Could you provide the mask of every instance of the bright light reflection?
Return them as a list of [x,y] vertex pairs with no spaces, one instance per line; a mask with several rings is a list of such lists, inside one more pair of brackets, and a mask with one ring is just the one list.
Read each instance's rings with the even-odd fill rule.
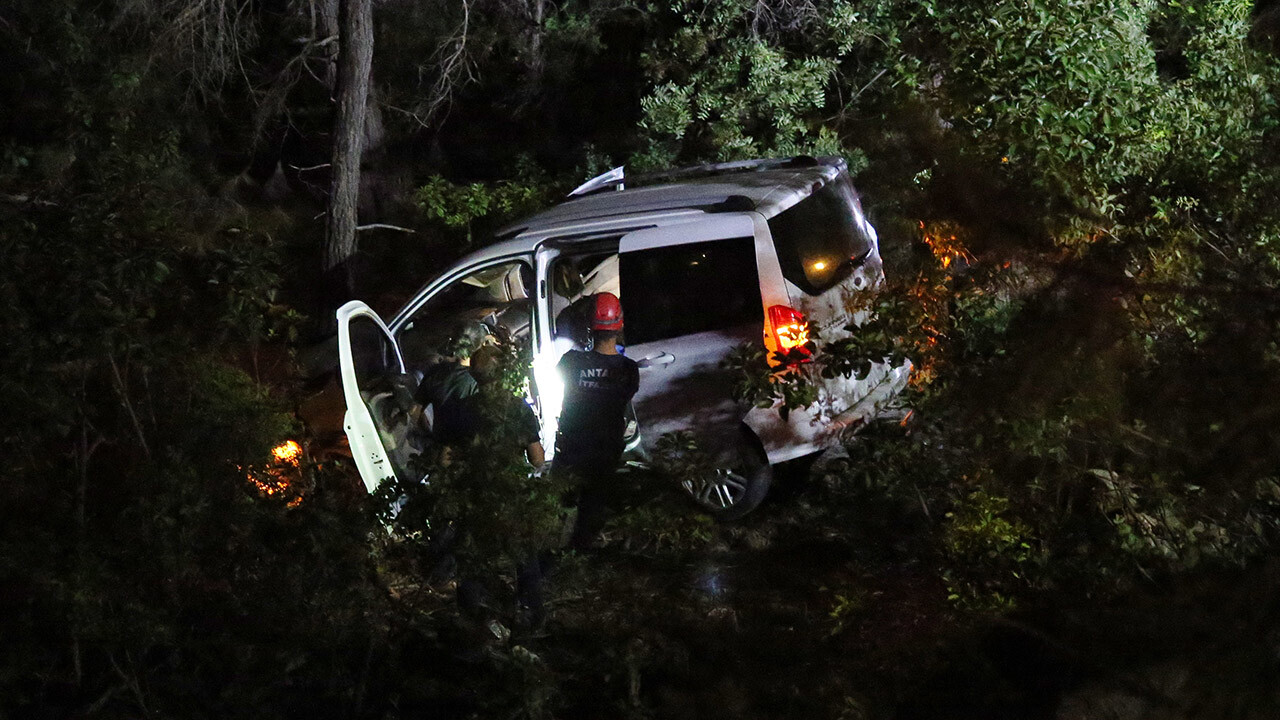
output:
[[556,370],[556,366],[563,353],[572,347],[572,342],[564,338],[557,338],[547,352],[539,353],[533,360],[533,371],[538,390],[538,401],[542,416],[542,440],[547,459],[554,455],[555,438],[558,426],[558,418],[563,404],[564,385]]

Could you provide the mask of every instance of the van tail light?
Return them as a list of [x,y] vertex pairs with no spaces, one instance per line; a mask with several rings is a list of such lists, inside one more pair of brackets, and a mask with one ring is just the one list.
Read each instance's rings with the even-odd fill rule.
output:
[[793,308],[781,305],[770,306],[768,313],[771,333],[779,354],[784,365],[792,366],[812,361],[813,345],[809,336],[808,323],[804,315]]

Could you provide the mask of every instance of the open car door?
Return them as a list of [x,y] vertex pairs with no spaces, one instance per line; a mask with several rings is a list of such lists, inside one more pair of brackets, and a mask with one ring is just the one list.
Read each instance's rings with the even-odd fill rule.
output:
[[633,400],[645,448],[652,451],[664,434],[690,430],[713,463],[699,476],[680,479],[685,490],[702,506],[724,518],[740,517],[761,502],[771,482],[771,470],[758,440],[741,422],[747,409],[733,399],[733,379],[721,364],[738,345],[764,342],[764,307],[777,301],[781,286],[760,216],[746,214],[633,232],[621,238],[619,252],[620,297],[626,320],[627,354],[641,364],[639,389]]
[[720,368],[720,362],[742,343],[761,343],[763,335],[763,302],[757,265],[756,228],[751,216],[722,216],[708,221],[636,231],[621,238],[619,257],[621,302],[626,316],[625,335],[628,356],[641,362],[640,388],[633,400],[647,450],[661,435],[678,430],[696,429],[704,434],[737,435],[743,412],[732,399],[732,378]]
[[346,407],[344,426],[354,461],[368,490],[372,493],[383,479],[394,476],[407,481],[410,477],[410,459],[420,450],[413,441],[416,435],[411,426],[411,391],[408,387],[404,364],[397,344],[382,319],[361,301],[351,301],[337,311],[340,370]]

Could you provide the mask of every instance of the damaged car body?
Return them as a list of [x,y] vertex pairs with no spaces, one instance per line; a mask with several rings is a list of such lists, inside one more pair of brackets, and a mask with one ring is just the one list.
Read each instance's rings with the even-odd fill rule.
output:
[[840,441],[849,430],[874,417],[905,386],[911,365],[874,362],[866,377],[821,379],[815,404],[786,413],[736,402],[721,362],[743,343],[761,343],[770,358],[805,344],[807,328],[817,326],[830,341],[856,331],[858,296],[880,287],[884,277],[875,230],[866,219],[842,158],[795,158],[714,164],[625,179],[620,168],[584,184],[562,203],[503,229],[493,244],[466,256],[425,286],[390,321],[385,323],[362,302],[350,302],[338,311],[340,361],[347,411],[344,423],[356,464],[369,490],[392,473],[406,480],[415,446],[406,414],[384,382],[391,376],[412,383],[432,361],[443,331],[459,320],[477,320],[526,345],[532,359],[529,398],[540,423],[542,444],[553,449],[563,389],[555,367],[565,351],[583,344],[570,307],[578,300],[605,290],[619,296],[625,316],[625,353],[641,365],[640,384],[628,429],[628,457],[643,459],[664,434],[691,430],[714,461],[705,476],[681,481],[698,504],[724,518],[740,517],[760,503],[771,484],[773,465],[824,450]]

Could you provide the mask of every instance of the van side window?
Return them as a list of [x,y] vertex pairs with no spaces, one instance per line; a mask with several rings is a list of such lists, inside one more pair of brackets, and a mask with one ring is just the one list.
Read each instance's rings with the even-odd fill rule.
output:
[[624,333],[627,344],[633,345],[703,332],[763,323],[762,303],[755,257],[754,240],[751,236],[626,252],[620,255],[621,295],[625,320]]
[[818,295],[848,277],[859,261],[868,255],[872,247],[872,240],[866,233],[860,220],[860,210],[857,197],[847,176],[843,175],[808,197],[768,221],[783,276],[809,295]]

